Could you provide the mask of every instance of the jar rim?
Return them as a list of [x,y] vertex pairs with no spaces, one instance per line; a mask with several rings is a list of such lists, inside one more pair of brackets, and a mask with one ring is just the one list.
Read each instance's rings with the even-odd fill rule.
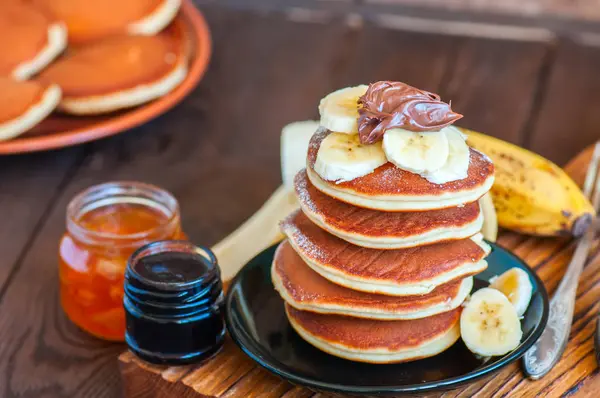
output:
[[[132,277],[144,284],[164,291],[179,291],[189,289],[216,279],[220,279],[220,270],[216,256],[210,249],[205,247],[196,245],[192,242],[181,240],[162,240],[149,243],[137,249],[128,259],[125,272],[125,278]],[[159,254],[168,252],[181,253],[188,253],[197,256],[207,266],[205,274],[184,282],[166,282],[151,280],[141,275],[135,268],[135,264],[141,259],[149,255]]]
[[[170,231],[179,221],[180,211],[178,201],[171,193],[155,185],[133,181],[112,181],[91,186],[80,192],[72,198],[67,207],[66,214],[67,229],[74,236],[87,242],[93,243],[99,241],[137,241],[142,240],[162,230]],[[117,198],[125,194],[141,197],[145,195],[147,199],[158,204],[167,211],[165,222],[161,224],[146,230],[127,234],[119,234],[112,232],[96,231],[90,230],[82,226],[79,217],[85,206],[113,197]],[[123,203],[128,203],[124,199]]]

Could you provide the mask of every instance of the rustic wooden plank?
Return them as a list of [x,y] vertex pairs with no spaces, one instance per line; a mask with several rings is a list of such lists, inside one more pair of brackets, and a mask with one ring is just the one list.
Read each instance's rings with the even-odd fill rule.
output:
[[160,377],[155,373],[148,371],[144,369],[134,362],[126,362],[122,356],[120,362],[120,370],[123,380],[123,393],[126,397],[141,398],[170,398],[174,397],[183,398],[195,398],[204,397],[193,390],[182,384],[168,381]]
[[0,298],[6,288],[5,284],[10,282],[11,275],[20,264],[21,259],[28,244],[37,231],[38,226],[44,222],[44,218],[51,207],[54,200],[78,164],[83,155],[83,148],[70,149],[41,154],[0,157],[0,208],[2,215],[2,222],[0,226],[0,251],[2,255],[2,264],[0,268]]
[[509,41],[473,39],[462,39],[460,47],[455,51],[452,72],[443,83],[441,94],[443,99],[452,101],[453,108],[466,116],[457,123],[462,126],[489,134],[517,144],[523,144],[523,133],[536,97],[539,83],[537,77],[548,61],[550,44],[538,42],[533,43]]
[[531,149],[556,162],[562,164],[572,157],[582,148],[599,139],[600,115],[598,111],[600,104],[600,79],[597,78],[600,67],[600,48],[580,45],[567,41],[562,41],[556,51],[554,66],[552,68],[545,95],[532,132],[530,143]]
[[344,73],[332,74],[338,88],[342,87],[373,82],[380,80],[393,80],[402,81],[417,87],[435,92],[439,90],[444,76],[453,58],[452,54],[458,43],[458,39],[436,35],[427,35],[383,29],[366,23],[361,29],[354,30],[355,44],[348,52],[348,57],[343,66],[345,69]]
[[314,395],[315,394],[311,391],[305,388],[297,386],[298,387],[294,387],[290,390],[283,394],[281,398],[308,398]]

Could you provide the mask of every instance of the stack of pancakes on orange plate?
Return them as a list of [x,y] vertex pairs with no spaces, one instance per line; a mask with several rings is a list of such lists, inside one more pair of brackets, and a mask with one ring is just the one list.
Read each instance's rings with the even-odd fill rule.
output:
[[0,108],[0,141],[16,137],[26,132],[40,122],[56,109],[61,112],[76,115],[97,115],[139,105],[165,95],[177,87],[187,76],[187,48],[166,35],[158,35],[175,17],[181,6],[181,0],[113,0],[91,1],[69,0],[2,1],[0,9],[0,84],[4,89],[0,91],[0,103],[7,105]]
[[466,177],[443,183],[434,183],[418,174],[404,170],[389,161],[366,174],[346,181],[328,180],[314,169],[323,140],[333,131],[321,127],[313,136],[309,146],[306,168],[295,176],[295,192],[301,208],[282,221],[281,228],[286,237],[276,250],[271,273],[274,286],[284,301],[289,322],[301,337],[315,347],[330,354],[355,361],[374,363],[406,362],[435,355],[452,346],[460,337],[459,321],[463,303],[469,295],[473,286],[473,276],[487,268],[485,257],[491,252],[480,232],[483,221],[478,201],[492,186],[494,170],[490,159],[470,148]]

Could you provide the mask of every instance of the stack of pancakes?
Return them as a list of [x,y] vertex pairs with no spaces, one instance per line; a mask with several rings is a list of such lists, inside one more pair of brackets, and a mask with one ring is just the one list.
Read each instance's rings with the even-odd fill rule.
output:
[[473,287],[473,276],[488,267],[485,258],[490,250],[479,232],[484,221],[477,200],[490,189],[493,179],[493,165],[483,154],[471,149],[468,178],[443,184],[434,184],[421,177],[387,163],[365,176],[339,183],[323,180],[313,169],[321,142],[331,132],[321,129],[313,135],[309,146],[306,169],[299,172],[295,179],[295,192],[302,208],[281,222],[282,229],[287,238],[277,249],[272,267],[272,278],[275,287],[285,302],[286,313],[291,324],[301,337],[314,346],[333,355],[355,361],[378,363],[404,362],[436,355],[453,345],[460,336],[459,322],[461,306]]

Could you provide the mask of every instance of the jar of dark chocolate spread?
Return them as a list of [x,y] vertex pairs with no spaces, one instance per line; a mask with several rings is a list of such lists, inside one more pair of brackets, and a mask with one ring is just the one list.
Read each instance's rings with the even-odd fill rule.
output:
[[200,362],[214,355],[222,346],[225,334],[223,315],[223,294],[219,268],[215,256],[209,249],[195,246],[191,243],[183,241],[158,241],[139,248],[129,259],[125,274],[124,297],[124,305],[126,316],[126,330],[125,339],[131,351],[144,360],[153,363],[175,365]]

